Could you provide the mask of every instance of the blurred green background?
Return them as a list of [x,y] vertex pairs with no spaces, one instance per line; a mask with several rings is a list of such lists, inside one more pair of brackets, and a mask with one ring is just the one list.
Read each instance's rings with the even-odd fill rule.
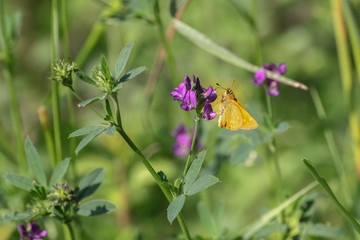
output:
[[[146,65],[147,71],[125,84],[119,93],[123,125],[128,134],[149,159],[157,171],[162,170],[171,182],[181,176],[185,161],[172,156],[172,145],[175,141],[171,135],[178,124],[183,123],[192,128],[194,113],[181,110],[178,102],[173,102],[170,92],[185,76],[195,74],[205,87],[218,83],[228,88],[235,79],[233,89],[238,99],[251,112],[262,126],[262,115],[267,111],[263,103],[263,88],[256,87],[251,80],[253,74],[216,58],[178,34],[169,42],[179,79],[172,79],[166,62],[154,86],[147,81],[161,44],[158,26],[146,20],[134,17],[134,13],[153,19],[152,0],[133,0],[128,2],[125,11],[120,2],[121,17],[109,19],[111,12],[102,1],[68,1],[68,22],[71,60],[75,59],[94,25],[100,21],[105,21],[105,30],[86,61],[83,68],[89,75],[102,56],[106,56],[110,66],[114,66],[119,53],[127,42],[134,40],[135,44],[126,70]],[[358,185],[344,98],[342,91],[329,1],[295,0],[275,1],[257,0],[256,5],[256,23],[262,49],[264,63],[287,63],[288,72],[286,76],[318,89],[328,117],[329,126],[333,131],[353,193]],[[82,150],[76,160],[76,173],[81,176],[97,167],[104,167],[107,173],[104,182],[93,197],[111,200],[118,206],[117,210],[110,214],[94,218],[81,218],[83,239],[173,239],[180,230],[176,221],[171,226],[166,219],[167,202],[160,190],[136,156],[121,138],[102,135]],[[51,117],[50,97],[51,88],[50,71],[50,17],[51,1],[39,0],[7,1],[8,13],[21,12],[21,26],[14,50],[16,61],[16,86],[24,129],[24,136],[30,136],[41,155],[44,164],[50,167],[49,159],[37,112],[39,107],[45,105]],[[277,137],[276,141],[283,181],[283,191],[290,196],[314,180],[301,161],[303,157],[308,157],[329,183],[341,201],[342,199],[335,168],[323,135],[323,126],[318,117],[309,92],[280,84],[278,96],[272,98],[275,118],[278,122],[285,121],[290,125],[289,130]],[[263,143],[256,149],[263,160],[251,165],[222,163],[216,176],[222,181],[201,194],[188,198],[184,208],[184,216],[192,235],[207,235],[195,209],[199,200],[207,203],[211,210],[219,202],[224,202],[224,225],[228,230],[228,236],[235,237],[240,229],[256,218],[265,209],[276,206],[279,199],[274,197],[273,182],[270,177],[266,160],[266,148]],[[251,0],[224,0],[220,1],[192,0],[186,8],[181,20],[206,35],[215,42],[250,62],[257,64],[256,35],[242,11],[251,13]],[[333,203],[323,191],[318,188],[319,196],[316,204],[315,219],[335,227],[347,228],[347,223]],[[229,130],[217,128],[217,118],[201,124],[201,143],[209,150],[204,164],[209,165],[214,163],[218,135],[230,134]],[[0,209],[24,209],[24,193],[14,188],[2,178],[0,182]],[[0,89],[1,129],[13,140],[7,87],[1,75]],[[78,100],[74,100],[76,129],[102,122],[91,110],[77,107]],[[64,157],[71,155],[67,137],[70,133],[64,89],[61,105]],[[0,174],[19,171],[15,160],[1,152],[0,157]],[[16,239],[16,223],[0,224],[1,239]],[[75,88],[85,100],[99,93],[96,89],[75,81]],[[170,24],[169,1],[160,1],[161,16],[165,29]],[[45,220],[44,225],[49,231],[48,239],[59,239],[60,229],[53,221]],[[145,91],[149,85],[154,87],[149,99]],[[360,8],[360,1],[353,1],[354,12]],[[67,174],[69,180],[74,178],[71,170]],[[70,186],[75,186],[74,182],[68,180]],[[107,2],[116,6],[117,1]],[[95,104],[100,111],[102,106]]]

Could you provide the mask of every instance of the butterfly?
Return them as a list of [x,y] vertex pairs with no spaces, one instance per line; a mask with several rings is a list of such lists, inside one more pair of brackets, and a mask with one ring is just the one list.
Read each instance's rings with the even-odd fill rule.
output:
[[[220,100],[219,115],[218,125],[220,129],[224,127],[231,130],[246,129],[254,129],[259,126],[257,122],[247,111],[240,103],[236,98],[231,88],[226,88]],[[218,83],[217,86],[221,87]]]

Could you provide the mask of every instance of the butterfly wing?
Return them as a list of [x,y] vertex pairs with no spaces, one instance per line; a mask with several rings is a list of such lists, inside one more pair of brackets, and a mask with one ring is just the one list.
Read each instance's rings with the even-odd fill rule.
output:
[[225,127],[231,130],[235,130],[239,129],[243,126],[244,120],[242,112],[239,104],[234,100],[227,100],[224,106],[220,106],[221,109],[221,113],[220,113],[218,125],[220,128]]
[[246,129],[253,129],[258,127],[258,123],[256,121],[245,109],[239,102],[237,99],[234,99],[226,101],[226,105],[222,106],[220,106],[221,110],[219,118],[218,126],[221,128],[224,127],[231,130]]
[[242,111],[243,120],[243,124],[241,128],[242,129],[254,129],[258,127],[259,126],[257,122],[247,111],[240,103],[237,99],[236,101],[240,107],[241,113]]

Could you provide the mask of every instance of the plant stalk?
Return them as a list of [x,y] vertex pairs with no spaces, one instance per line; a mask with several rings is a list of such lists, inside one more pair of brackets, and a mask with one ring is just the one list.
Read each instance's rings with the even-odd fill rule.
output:
[[188,156],[184,170],[183,175],[184,178],[189,168],[190,167],[193,160],[193,154],[196,140],[198,125],[201,117],[197,116],[196,115],[195,124],[193,135],[190,151],[188,155]]

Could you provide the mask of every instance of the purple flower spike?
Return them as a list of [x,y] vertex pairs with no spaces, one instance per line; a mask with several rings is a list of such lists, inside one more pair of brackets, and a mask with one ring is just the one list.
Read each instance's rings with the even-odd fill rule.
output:
[[278,75],[282,75],[286,73],[287,72],[286,63],[281,63],[278,67],[273,63],[269,63],[271,64],[263,64],[261,69],[255,73],[254,77],[252,80],[258,87],[266,81],[266,92],[268,95],[275,96],[279,95],[278,86],[278,81],[275,80],[270,78],[266,78],[266,74],[264,69],[271,71],[276,74]]
[[206,119],[204,120],[210,120],[216,117],[216,112],[213,112],[213,110],[211,104],[207,103],[205,103],[205,104],[202,116]]
[[192,109],[196,110],[198,116],[202,116],[207,120],[213,119],[214,114],[211,110],[209,113],[209,108],[208,104],[215,101],[217,97],[217,92],[211,85],[207,89],[201,86],[199,78],[196,78],[194,74],[191,81],[190,77],[186,76],[185,77],[183,82],[171,92],[172,97],[173,95],[173,100],[181,102],[180,106],[183,110],[187,111],[191,111]]
[[266,78],[266,74],[264,69],[261,69],[259,70],[255,73],[254,79],[253,77],[252,81],[258,86],[259,86],[264,83],[264,82]]
[[[175,137],[176,141],[174,145],[173,146],[173,154],[178,157],[183,158],[184,158],[189,154],[191,146],[192,138],[192,134],[190,137],[190,134],[186,128],[184,124],[180,124],[173,133],[172,135]],[[202,144],[198,143],[197,144],[197,140],[198,136],[196,136],[196,146],[197,150],[202,148]]]
[[274,80],[270,79],[269,79],[267,83],[266,92],[269,95],[273,96],[277,96],[279,94],[278,87],[278,82]]
[[36,220],[34,220],[32,221],[26,225],[24,224],[20,224],[18,227],[18,229],[21,235],[20,238],[20,240],[27,240],[40,239],[44,238],[47,234],[47,232],[45,229],[41,229],[39,225],[37,223],[36,225]]

